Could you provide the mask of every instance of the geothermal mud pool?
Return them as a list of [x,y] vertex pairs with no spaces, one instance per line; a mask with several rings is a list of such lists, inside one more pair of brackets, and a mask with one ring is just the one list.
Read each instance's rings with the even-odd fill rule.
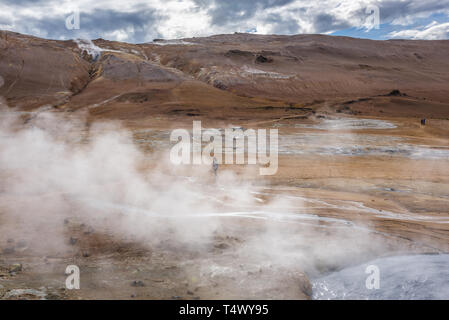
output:
[[[440,141],[404,134],[404,122],[374,119],[338,118],[307,124],[276,123],[273,127],[279,128],[279,175],[262,179],[251,166],[222,165],[216,179],[207,166],[173,167],[168,158],[170,128],[124,129],[108,123],[86,127],[82,121],[38,111],[23,125],[16,119],[3,115],[0,145],[0,174],[2,178],[0,201],[1,242],[0,296],[6,299],[26,298],[37,299],[113,298],[192,299],[228,298],[307,299],[395,299],[448,298],[447,272],[449,265],[447,257],[449,222],[448,146]],[[77,264],[82,271],[82,291],[64,290],[64,269],[68,264]],[[364,270],[367,265],[377,265],[381,272],[381,290],[366,291]],[[445,290],[438,290],[437,285],[445,286]]]
[[[444,254],[440,255],[419,255],[390,257],[377,259],[356,267],[350,267],[313,281],[313,299],[362,299],[401,300],[405,299],[424,300],[448,299],[449,293],[449,270],[447,267],[449,263],[449,255]],[[377,265],[382,271],[381,280],[378,290],[371,290],[367,289],[365,283],[367,276],[366,269],[371,265]]]

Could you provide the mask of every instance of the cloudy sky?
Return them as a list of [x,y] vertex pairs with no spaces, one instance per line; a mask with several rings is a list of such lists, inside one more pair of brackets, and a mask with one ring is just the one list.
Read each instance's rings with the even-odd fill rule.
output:
[[282,34],[319,33],[377,39],[399,38],[418,39],[449,39],[449,0],[261,0],[128,0],[120,1],[98,0],[0,0],[0,29],[14,31],[51,39],[98,38],[139,43],[151,41],[155,38],[171,39],[224,33],[247,32],[262,34]]

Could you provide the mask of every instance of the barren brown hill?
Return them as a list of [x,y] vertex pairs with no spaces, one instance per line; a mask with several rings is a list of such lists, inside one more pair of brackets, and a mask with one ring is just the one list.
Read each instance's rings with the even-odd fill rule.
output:
[[29,109],[46,106],[68,110],[89,109],[92,115],[111,118],[138,120],[158,113],[173,117],[183,116],[230,120],[299,116],[323,107],[339,112],[358,114],[445,118],[449,117],[449,63],[447,56],[449,41],[420,41],[398,40],[378,41],[319,35],[303,35],[287,36],[238,34],[176,40],[161,40],[137,45],[97,39],[92,42],[46,40],[3,31],[0,38],[0,74],[5,79],[0,94],[6,98],[10,107]]

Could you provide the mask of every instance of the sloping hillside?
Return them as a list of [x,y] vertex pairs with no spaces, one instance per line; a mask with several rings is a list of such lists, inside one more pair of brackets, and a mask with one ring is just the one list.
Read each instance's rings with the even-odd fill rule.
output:
[[377,41],[319,35],[269,36],[238,34],[176,40],[162,40],[137,45],[103,40],[85,41],[57,41],[41,39],[3,31],[0,38],[0,73],[5,81],[0,94],[6,98],[9,106],[27,110],[44,106],[72,111],[86,108],[94,116],[123,119],[143,119],[157,113],[172,117],[182,116],[218,119],[232,119],[294,117],[309,113],[321,108],[329,108],[333,111],[357,114],[400,116],[408,115],[444,118],[449,117],[449,63],[447,56],[449,41]]

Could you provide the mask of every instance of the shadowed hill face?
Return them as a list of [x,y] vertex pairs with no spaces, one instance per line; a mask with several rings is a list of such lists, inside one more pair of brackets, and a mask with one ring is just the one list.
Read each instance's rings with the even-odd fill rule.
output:
[[103,69],[102,76],[109,79],[119,80],[137,80],[153,82],[168,82],[181,79],[179,77],[172,73],[166,71],[145,61],[131,61],[125,57],[121,57],[113,54],[109,54],[101,62]]
[[5,96],[11,106],[16,106],[26,109],[39,107],[47,104],[56,105],[64,102],[72,95],[80,91],[88,83],[90,64],[84,60],[80,56],[68,42],[52,41],[19,35],[4,31],[0,35],[0,73],[5,80],[5,84],[0,90],[0,95]]
[[[89,109],[92,115],[123,119],[130,118],[144,118],[154,114],[183,115],[225,119],[233,116],[237,119],[279,116],[281,108],[283,112],[305,107],[328,106],[345,111],[349,103],[356,112],[372,114],[381,109],[392,115],[403,115],[403,105],[416,105],[414,116],[421,116],[430,113],[442,118],[449,113],[449,63],[447,56],[449,41],[376,41],[319,35],[273,36],[239,34],[156,42],[137,45],[103,40],[81,42],[46,40],[3,31],[0,38],[0,74],[5,82],[0,92],[7,100],[9,106],[30,109],[48,105],[68,110]],[[408,95],[385,96],[395,88]],[[264,113],[253,111],[263,107]]]

